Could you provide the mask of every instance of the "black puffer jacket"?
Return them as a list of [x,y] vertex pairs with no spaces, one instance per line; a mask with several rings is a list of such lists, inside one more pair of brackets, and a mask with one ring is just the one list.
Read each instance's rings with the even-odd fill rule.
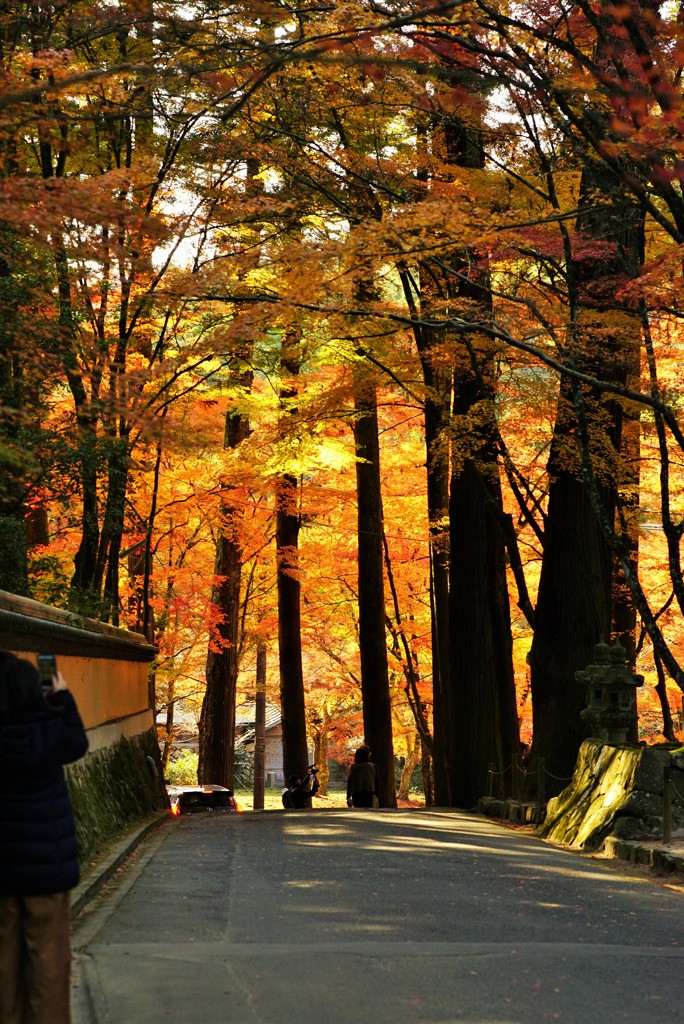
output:
[[75,886],[79,879],[78,851],[71,803],[62,766],[83,756],[89,745],[75,701],[68,691],[62,690],[50,696],[51,707],[28,713],[0,726],[0,893],[15,895],[41,895],[67,891]]

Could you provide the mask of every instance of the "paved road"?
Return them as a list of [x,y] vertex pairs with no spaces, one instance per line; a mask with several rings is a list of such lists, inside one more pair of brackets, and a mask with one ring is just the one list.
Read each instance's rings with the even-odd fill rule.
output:
[[314,811],[221,816],[199,815],[170,821],[145,842],[109,887],[76,921],[74,944],[77,951],[76,1024],[416,1024],[509,1024],[559,1021],[563,1024],[657,1024],[684,1020],[684,892],[625,872],[618,867],[557,849],[479,817],[453,812]]

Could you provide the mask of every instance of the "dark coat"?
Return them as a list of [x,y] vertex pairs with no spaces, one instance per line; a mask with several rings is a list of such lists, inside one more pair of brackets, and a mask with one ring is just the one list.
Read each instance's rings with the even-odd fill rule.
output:
[[366,793],[377,796],[379,792],[379,781],[377,767],[373,762],[354,762],[351,766],[347,780],[347,797],[350,798],[362,793]]
[[62,766],[83,756],[88,748],[88,740],[74,700],[69,692],[62,690],[50,696],[50,707],[22,715],[0,726],[0,893],[14,895],[40,895],[67,891],[75,886],[79,879],[78,851],[71,803]]
[[302,784],[291,786],[287,791],[291,798],[292,803],[285,805],[295,809],[303,809],[309,807],[308,800],[317,793],[319,786],[319,781],[314,774],[312,783],[310,775]]

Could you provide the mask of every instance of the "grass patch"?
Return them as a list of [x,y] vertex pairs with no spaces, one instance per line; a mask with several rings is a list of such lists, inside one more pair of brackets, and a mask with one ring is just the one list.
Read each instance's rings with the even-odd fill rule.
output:
[[[330,790],[326,796],[317,795],[312,799],[312,809],[326,810],[346,808],[346,790]],[[264,801],[264,810],[283,810],[282,799],[282,788],[271,788],[265,790]],[[253,811],[253,791],[242,788],[237,788],[234,793],[238,803],[243,811]],[[408,801],[400,801],[399,806],[403,808],[409,808],[424,807],[424,801],[422,793],[412,792]]]
[[[314,809],[326,810],[346,807],[346,792],[341,790],[329,791],[328,796],[322,796],[318,794],[313,798],[312,805]],[[282,788],[267,788],[264,795],[264,810],[283,810],[282,797]],[[253,811],[253,791],[241,788],[235,788],[235,798],[243,811]]]

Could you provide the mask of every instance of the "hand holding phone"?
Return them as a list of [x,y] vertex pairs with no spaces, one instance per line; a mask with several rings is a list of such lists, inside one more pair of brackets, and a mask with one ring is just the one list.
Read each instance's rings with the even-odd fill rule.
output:
[[44,654],[38,654],[37,657],[38,670],[40,675],[41,685],[44,695],[52,692],[54,688],[54,680],[58,673],[56,659],[54,655]]

